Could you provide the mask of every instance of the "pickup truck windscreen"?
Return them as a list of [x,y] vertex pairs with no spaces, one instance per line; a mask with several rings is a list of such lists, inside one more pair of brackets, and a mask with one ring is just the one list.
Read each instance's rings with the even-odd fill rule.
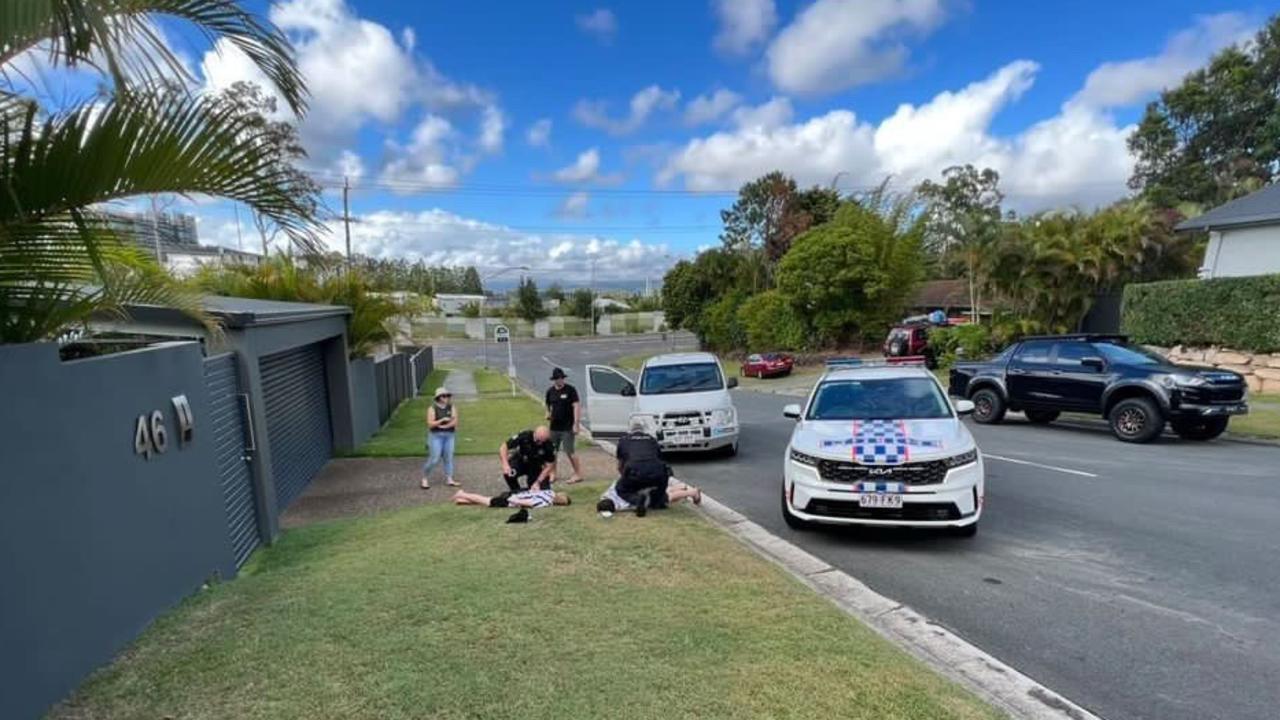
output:
[[714,363],[691,363],[687,364],[653,366],[645,369],[642,375],[639,392],[643,395],[649,395],[712,391],[724,389],[724,382],[718,365]]
[[886,420],[939,419],[952,417],[950,406],[933,381],[927,378],[906,378],[851,380],[831,380],[820,385],[810,405],[807,419],[820,421],[843,420]]

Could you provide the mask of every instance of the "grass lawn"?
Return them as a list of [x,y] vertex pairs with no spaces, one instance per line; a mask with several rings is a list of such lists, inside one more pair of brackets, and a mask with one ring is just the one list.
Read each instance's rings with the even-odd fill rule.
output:
[[[505,385],[502,393],[493,393],[476,400],[465,400],[455,397],[459,419],[455,455],[479,455],[496,454],[499,444],[517,431],[535,426],[543,422],[545,413],[541,406],[523,394],[511,398],[509,385]],[[425,455],[425,425],[426,411],[433,399],[419,396],[402,404],[383,428],[352,454],[352,456],[413,457]],[[494,387],[490,376],[495,376],[505,384],[505,376],[489,371],[475,371],[477,383],[483,394],[485,386]],[[433,388],[444,382],[432,384],[428,387]]]
[[757,558],[685,507],[650,516],[601,519],[590,509],[600,485],[574,488],[574,506],[538,511],[530,525],[504,525],[507,511],[427,505],[369,518],[324,523],[286,532],[276,545],[257,551],[239,579],[202,592],[159,620],[113,665],[95,674],[53,718],[508,718],[562,720],[568,718],[992,718],[997,712],[920,665],[764,560]]
[[472,373],[476,383],[477,389],[481,395],[504,395],[511,397],[511,383],[506,373],[484,368],[475,368]]
[[1230,420],[1228,433],[1251,436],[1270,439],[1280,439],[1280,397],[1276,396],[1250,397],[1250,406],[1248,415],[1235,417]]
[[653,356],[653,353],[649,354],[630,355],[619,358],[610,365],[625,370],[638,371],[642,369],[644,363],[648,358]]

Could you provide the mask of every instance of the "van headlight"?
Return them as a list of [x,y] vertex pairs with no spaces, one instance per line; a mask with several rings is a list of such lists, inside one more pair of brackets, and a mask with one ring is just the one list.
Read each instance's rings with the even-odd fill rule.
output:
[[789,456],[792,461],[804,465],[816,467],[819,461],[816,457],[804,453],[792,448]]
[[944,461],[949,469],[968,465],[977,461],[977,450],[975,448],[966,452],[946,458]]
[[717,427],[730,426],[736,424],[736,414],[733,408],[722,408],[711,411],[711,424]]

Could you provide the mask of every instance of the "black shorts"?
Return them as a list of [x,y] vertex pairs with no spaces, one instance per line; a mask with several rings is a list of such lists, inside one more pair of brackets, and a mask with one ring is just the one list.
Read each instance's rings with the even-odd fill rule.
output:
[[502,508],[509,507],[509,499],[512,494],[511,492],[504,492],[490,499],[489,507],[494,508]]

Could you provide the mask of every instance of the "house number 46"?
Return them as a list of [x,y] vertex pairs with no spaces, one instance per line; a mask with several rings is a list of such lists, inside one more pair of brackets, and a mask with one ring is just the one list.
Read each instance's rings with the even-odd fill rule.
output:
[[[153,454],[163,454],[168,448],[168,434],[163,413],[157,409],[148,414],[144,413],[138,416],[135,427],[134,448],[136,453],[149,460]],[[194,423],[191,408],[185,395],[179,395],[172,398],[172,404],[177,423],[179,446],[184,446],[192,440]]]

